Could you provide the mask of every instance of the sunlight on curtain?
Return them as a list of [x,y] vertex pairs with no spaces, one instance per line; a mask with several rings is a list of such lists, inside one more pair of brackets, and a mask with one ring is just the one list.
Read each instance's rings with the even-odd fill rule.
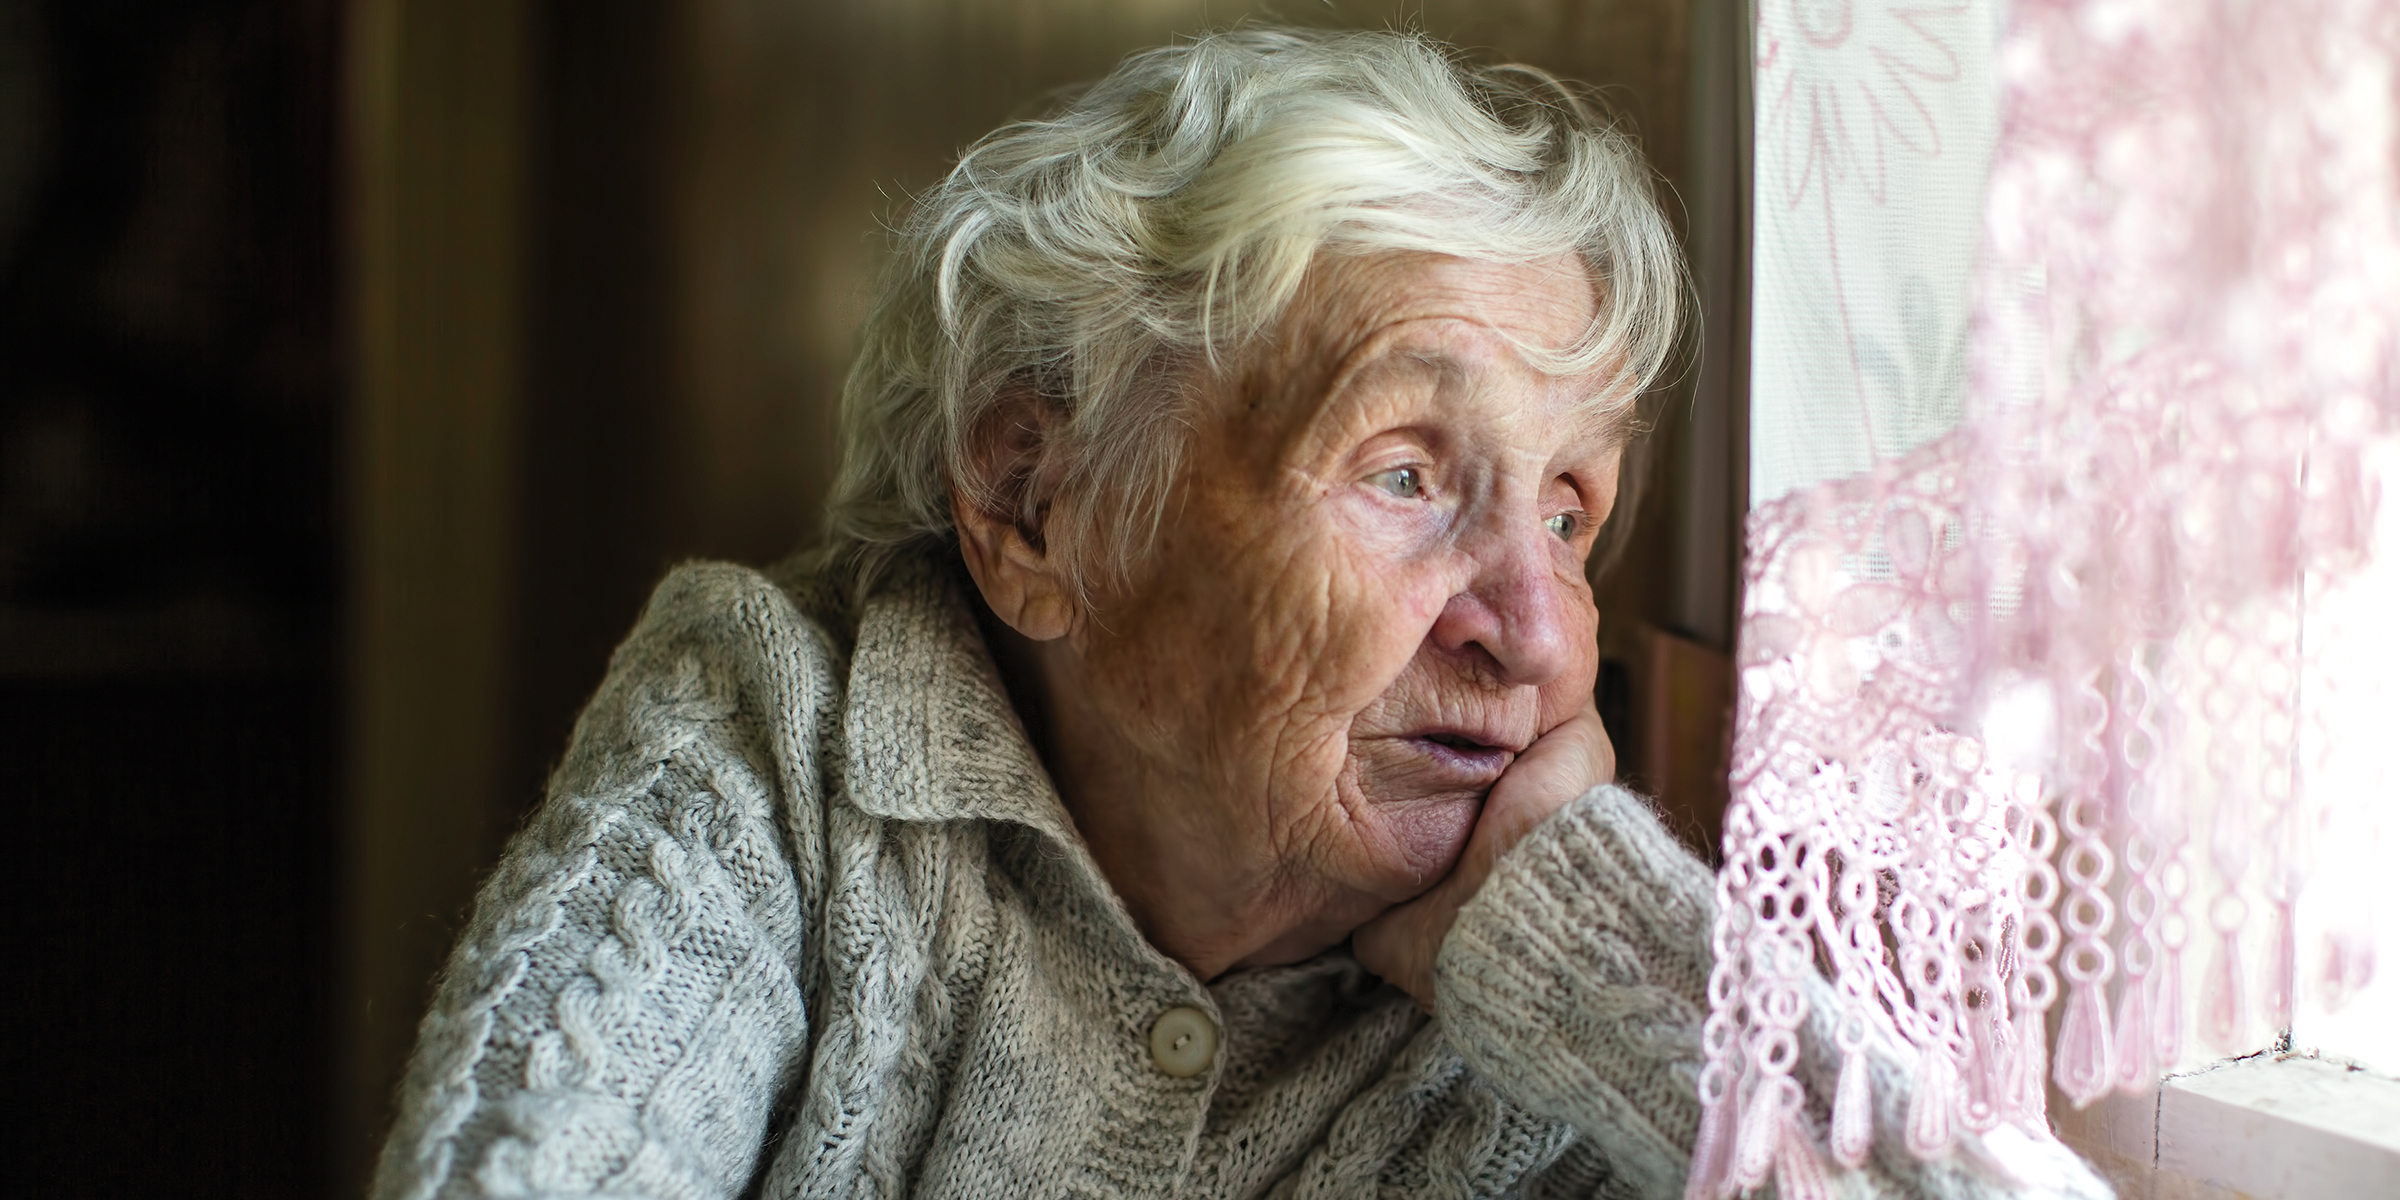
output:
[[2311,573],[2303,625],[2305,649],[2300,763],[2304,794],[2312,800],[2297,865],[2305,877],[2296,904],[2297,1000],[2291,1039],[2292,1049],[2343,1057],[2387,1075],[2400,1077],[2400,887],[2394,884],[2400,864],[2400,502],[2400,440],[2386,438],[2367,456],[2368,479],[2383,498],[2365,564],[2356,570]]
[[[2400,360],[2400,7],[2376,0],[2016,0],[1993,41],[1994,4],[1759,0],[1754,426],[1755,456],[1733,769],[1693,1196],[1729,1195],[1773,1179],[1786,1197],[1822,1191],[1821,1155],[1855,1166],[1884,1141],[1932,1157],[1965,1132],[2042,1123],[2050,1084],[2076,1104],[2153,1086],[2160,1072],[2292,1041],[2393,1069],[2390,940],[2391,731],[2400,676],[2398,519],[2376,505],[2391,483]],[[1981,71],[1998,81],[1997,142],[1968,203],[1944,120],[1973,120],[1960,98]],[[1927,221],[1962,209],[1973,258],[1946,257]],[[1826,1096],[1800,1086],[1810,1062],[1839,1068]],[[1905,1064],[1905,1088],[1866,1069],[1877,1058]],[[1955,286],[1963,318],[1952,335],[1940,300]]]

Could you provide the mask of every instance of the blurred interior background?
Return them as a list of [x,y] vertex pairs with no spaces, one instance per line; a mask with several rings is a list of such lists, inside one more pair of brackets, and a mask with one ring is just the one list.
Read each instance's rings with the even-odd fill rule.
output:
[[773,560],[806,543],[833,466],[832,410],[893,212],[973,138],[1139,47],[1241,20],[1423,29],[1489,58],[1527,61],[1597,86],[1640,135],[1690,250],[1706,329],[1659,410],[1653,472],[1629,555],[1603,586],[1602,705],[1633,781],[1657,793],[1696,848],[1716,842],[1743,495],[1748,5],[1732,0],[1289,0],[1281,7],[1189,0],[0,0],[0,749],[17,844],[5,1131],[8,1171],[27,1195],[355,1196],[434,971],[503,840],[534,804],[575,713],[660,572],[690,556]]

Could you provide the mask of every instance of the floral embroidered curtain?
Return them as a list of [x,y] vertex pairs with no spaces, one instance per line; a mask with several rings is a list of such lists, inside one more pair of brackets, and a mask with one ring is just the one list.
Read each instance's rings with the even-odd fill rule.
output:
[[[2400,416],[2400,6],[2380,0],[1757,0],[1753,473],[1734,751],[1702,1097],[1708,1108],[1691,1196],[1729,1196],[1774,1180],[1786,1198],[1823,1194],[1822,1161],[1861,1163],[1881,1125],[1926,1157],[1945,1152],[1959,1130],[2042,1120],[2049,1085],[2080,1105],[2193,1060],[2257,1048],[2292,1025],[2296,979],[2335,1003],[2373,981],[2371,938],[2358,922],[2297,916],[2324,833],[2363,820],[2357,782],[2331,787],[2324,679],[2341,679],[2340,646],[2311,634],[2378,619],[2341,598],[2373,559],[2379,458]],[[1839,1064],[1829,1108],[1816,1111],[1792,1077],[1803,1060]],[[1915,1076],[1902,1107],[1865,1065],[1880,1043]]]

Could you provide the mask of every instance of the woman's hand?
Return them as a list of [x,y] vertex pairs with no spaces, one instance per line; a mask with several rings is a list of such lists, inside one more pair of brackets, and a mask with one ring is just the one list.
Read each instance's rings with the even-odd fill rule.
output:
[[1427,1012],[1434,1006],[1434,968],[1441,946],[1462,907],[1477,893],[1503,854],[1546,818],[1596,785],[1614,782],[1617,756],[1594,706],[1589,701],[1579,713],[1542,736],[1510,765],[1487,797],[1470,839],[1450,873],[1430,891],[1385,913],[1356,931],[1352,946],[1361,965],[1411,994]]

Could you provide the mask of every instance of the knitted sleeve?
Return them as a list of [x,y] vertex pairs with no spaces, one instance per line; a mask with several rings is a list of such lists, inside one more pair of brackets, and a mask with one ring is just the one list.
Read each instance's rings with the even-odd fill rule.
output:
[[[1471,1067],[1519,1104],[1580,1128],[1609,1162],[1612,1192],[1664,1198],[1683,1196],[1701,1115],[1697,1092],[1715,906],[1713,875],[1666,831],[1647,802],[1622,788],[1603,785],[1564,808],[1512,848],[1458,919],[1437,960],[1437,1011],[1449,1038]],[[1910,1078],[1900,1046],[1872,1047],[1877,1140],[1868,1165],[1851,1173],[1825,1163],[1835,1196],[1928,1196],[1953,1200],[2005,1196],[2106,1197],[2110,1190],[2055,1138],[2006,1127],[1963,1137],[1955,1153],[1931,1163],[1917,1161],[1899,1142]],[[1838,1065],[1820,1055],[1805,1056],[1798,1073],[1814,1112],[1828,1112]],[[1831,1046],[1830,1030],[1818,1029],[1803,1044]]]
[[839,722],[835,652],[766,579],[738,567],[683,567],[663,583],[581,719],[543,807],[505,852],[448,964],[420,1033],[372,1194],[382,1200],[515,1196],[732,1197],[748,1182],[777,1097],[804,1057],[809,1032],[802,995],[802,936],[816,903],[824,770]]

